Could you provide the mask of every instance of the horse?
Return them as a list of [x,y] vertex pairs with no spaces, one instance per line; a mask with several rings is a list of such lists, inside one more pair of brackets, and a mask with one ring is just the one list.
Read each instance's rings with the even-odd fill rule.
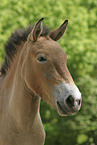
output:
[[5,46],[5,55],[4,62],[1,67],[0,74],[0,145],[44,145],[45,139],[45,133],[39,111],[41,98],[53,107],[57,111],[60,116],[68,116],[74,114],[78,112],[81,106],[81,94],[78,88],[75,84],[71,76],[67,67],[67,54],[63,51],[61,47],[57,42],[64,34],[67,28],[68,20],[65,20],[63,24],[57,28],[51,31],[42,24],[44,18],[41,18],[35,23],[33,27],[29,27],[26,29],[21,29],[14,32],[9,39]]

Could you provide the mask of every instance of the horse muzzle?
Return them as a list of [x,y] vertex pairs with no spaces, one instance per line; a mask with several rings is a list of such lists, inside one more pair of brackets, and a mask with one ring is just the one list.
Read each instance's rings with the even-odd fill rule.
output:
[[66,116],[77,113],[80,109],[81,108],[81,104],[82,100],[80,91],[79,90],[75,85],[71,85],[66,83],[60,83],[59,85],[55,86],[54,91],[55,89],[55,103],[57,110],[59,114],[59,115],[64,116]]

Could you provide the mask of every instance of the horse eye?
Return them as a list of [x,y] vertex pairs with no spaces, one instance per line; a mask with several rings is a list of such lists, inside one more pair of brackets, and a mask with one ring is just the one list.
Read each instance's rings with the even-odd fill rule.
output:
[[36,59],[41,62],[48,60],[42,56],[40,56]]

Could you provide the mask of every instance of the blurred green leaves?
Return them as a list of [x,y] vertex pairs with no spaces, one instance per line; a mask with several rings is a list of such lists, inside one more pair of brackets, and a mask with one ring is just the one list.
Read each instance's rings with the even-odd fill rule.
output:
[[87,141],[88,140],[88,136],[84,134],[80,134],[77,139],[77,143],[80,144],[81,144]]
[[92,143],[97,144],[97,104],[97,0],[64,0],[57,1],[55,0],[15,0],[0,0],[0,66],[2,62],[4,54],[4,45],[13,31],[19,28],[23,28],[36,22],[40,17],[45,17],[44,22],[47,26],[53,29],[57,27],[62,24],[65,19],[69,19],[69,23],[67,31],[65,35],[59,42],[59,43],[68,56],[68,67],[72,75],[75,82],[81,90],[83,99],[82,107],[80,111],[76,115],[67,117],[60,117],[51,107],[47,106],[47,104],[42,101],[41,106],[41,114],[44,125],[46,132],[46,141],[45,145],[91,145]]

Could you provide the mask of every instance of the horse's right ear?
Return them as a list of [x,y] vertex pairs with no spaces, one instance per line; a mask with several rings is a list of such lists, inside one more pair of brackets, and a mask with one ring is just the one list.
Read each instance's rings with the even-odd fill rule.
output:
[[41,34],[43,29],[43,27],[42,22],[44,18],[42,18],[38,20],[35,24],[31,32],[28,36],[27,40],[30,41],[28,40],[33,41],[35,41],[33,42],[37,41],[37,40]]

